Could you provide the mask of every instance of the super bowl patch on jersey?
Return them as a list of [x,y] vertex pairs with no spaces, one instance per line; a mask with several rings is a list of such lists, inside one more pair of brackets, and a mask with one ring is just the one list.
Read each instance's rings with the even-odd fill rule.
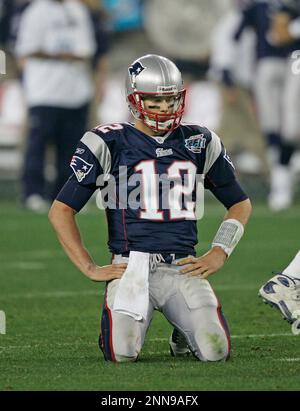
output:
[[204,134],[197,134],[199,135],[190,136],[189,138],[185,139],[185,147],[190,151],[194,153],[201,153],[202,149],[205,149],[206,145],[206,139],[204,136]]
[[79,183],[80,182],[89,174],[89,173],[93,167],[93,165],[88,163],[84,160],[81,158],[77,156],[73,156],[71,161],[70,165],[74,172]]

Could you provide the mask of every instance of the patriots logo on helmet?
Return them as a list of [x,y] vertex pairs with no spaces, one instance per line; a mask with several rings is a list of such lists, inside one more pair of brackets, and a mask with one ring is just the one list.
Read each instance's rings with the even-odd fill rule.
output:
[[128,69],[131,76],[136,76],[140,74],[145,68],[140,62],[135,62],[132,66],[128,67],[130,68]]
[[195,135],[190,137],[185,140],[185,147],[190,151],[194,153],[201,153],[202,149],[205,149],[206,145],[206,138],[204,138],[204,134],[198,134],[200,135]]
[[93,167],[93,165],[88,163],[84,160],[81,158],[77,156],[73,156],[71,161],[70,165],[74,172],[79,183],[80,182],[89,174],[89,173]]

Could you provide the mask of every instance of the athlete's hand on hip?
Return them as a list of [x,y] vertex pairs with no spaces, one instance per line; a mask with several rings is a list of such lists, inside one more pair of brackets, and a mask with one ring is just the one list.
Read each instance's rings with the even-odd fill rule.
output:
[[121,278],[125,271],[127,267],[127,263],[121,263],[119,264],[112,264],[104,266],[100,266],[94,265],[89,269],[89,278],[94,281],[108,281],[113,279],[117,279]]
[[224,264],[226,260],[227,256],[224,250],[220,247],[215,247],[211,248],[205,255],[198,257],[188,257],[176,263],[181,266],[188,265],[179,271],[184,274],[188,274],[194,276],[198,276],[201,278],[206,278],[220,269]]

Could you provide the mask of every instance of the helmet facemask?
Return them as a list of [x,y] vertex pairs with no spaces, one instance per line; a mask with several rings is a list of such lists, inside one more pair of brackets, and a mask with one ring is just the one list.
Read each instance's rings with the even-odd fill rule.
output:
[[[181,119],[183,115],[185,104],[185,98],[186,90],[184,89],[175,93],[148,93],[136,91],[129,95],[128,98],[129,105],[132,113],[135,118],[140,120],[149,128],[156,132],[167,132],[176,129],[180,124]],[[173,97],[175,100],[170,103],[171,113],[158,113],[150,109],[146,109],[144,101],[153,97]]]

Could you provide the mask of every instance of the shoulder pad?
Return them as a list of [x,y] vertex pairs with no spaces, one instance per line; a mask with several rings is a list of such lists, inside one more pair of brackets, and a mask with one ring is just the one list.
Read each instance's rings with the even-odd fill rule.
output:
[[188,134],[192,135],[192,133],[203,134],[206,139],[210,140],[211,138],[211,131],[207,128],[206,127],[190,123],[184,123],[180,124],[184,127],[184,131]]
[[109,135],[114,134],[117,132],[122,132],[127,124],[121,123],[113,123],[111,124],[106,124],[102,125],[102,124],[95,127],[91,130],[94,133],[102,137],[105,135]]

